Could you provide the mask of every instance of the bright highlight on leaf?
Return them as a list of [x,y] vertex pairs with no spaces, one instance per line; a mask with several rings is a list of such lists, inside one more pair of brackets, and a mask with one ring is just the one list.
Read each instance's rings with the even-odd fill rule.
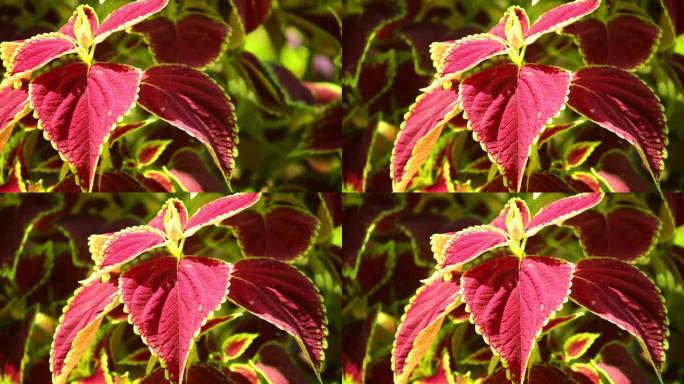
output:
[[408,382],[412,372],[434,341],[447,314],[460,304],[461,291],[459,275],[452,275],[447,282],[440,278],[435,280],[420,288],[407,306],[400,325],[395,336],[392,352],[392,369],[394,373],[394,382],[398,384],[404,384]]

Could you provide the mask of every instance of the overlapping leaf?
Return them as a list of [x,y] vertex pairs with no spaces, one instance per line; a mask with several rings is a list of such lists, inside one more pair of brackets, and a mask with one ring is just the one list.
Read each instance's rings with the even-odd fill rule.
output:
[[105,314],[119,304],[119,292],[115,281],[104,282],[95,281],[78,289],[69,301],[64,309],[64,313],[55,332],[50,355],[50,367],[53,383],[60,384],[66,383],[68,376],[78,363],[80,358],[86,351],[90,343],[94,338]]
[[514,383],[523,383],[528,361],[535,341],[547,320],[566,300],[569,292],[573,268],[572,264],[558,259],[547,257],[528,256],[521,260],[512,256],[506,256],[489,261],[466,271],[462,278],[462,283],[464,299],[479,330],[491,346],[502,359]]
[[169,0],[139,0],[127,4],[115,10],[105,18],[103,22],[100,24],[94,37],[95,43],[103,41],[110,35],[116,32],[121,31],[133,26],[150,16],[162,10],[167,4]]
[[53,60],[67,54],[75,52],[77,47],[75,40],[61,33],[48,33],[37,35],[22,42],[18,46],[14,47],[11,57],[6,64],[7,69],[6,76],[12,78],[18,78],[25,74],[38,69]]
[[229,264],[217,259],[189,256],[179,260],[174,257],[163,257],[150,260],[129,269],[122,274],[120,285],[123,302],[133,324],[146,343],[160,359],[173,383],[182,383],[186,362],[193,340],[199,332],[202,324],[214,310],[218,308],[224,300],[228,287],[232,268]]
[[652,249],[657,241],[661,226],[660,220],[652,214],[640,209],[629,207],[618,207],[605,214],[594,212],[588,212],[567,221],[566,224],[575,228],[585,253],[587,256],[610,257],[626,261],[633,261],[647,255]]
[[232,227],[242,250],[246,256],[261,256],[272,257],[284,261],[291,261],[305,254],[310,248],[315,240],[319,226],[318,219],[306,212],[288,207],[276,207],[265,213],[247,212],[229,219],[222,224]]
[[145,21],[135,26],[134,31],[143,34],[156,61],[162,63],[177,63],[199,68],[207,66],[219,58],[225,47],[225,43],[230,31],[229,26],[221,21],[199,13],[190,13],[177,20],[173,20],[163,17],[159,17]]
[[467,228],[459,232],[433,235],[431,238],[432,251],[441,271],[453,270],[474,259],[484,253],[490,250],[507,244],[508,238],[504,232],[493,226],[487,225],[477,226]]
[[15,89],[10,86],[0,89],[0,150],[2,150],[12,132],[14,125],[28,112],[27,108],[28,104],[28,94],[23,88]]
[[238,261],[231,276],[229,298],[238,305],[264,320],[291,334],[305,351],[315,371],[319,376],[324,356],[324,351],[327,346],[327,319],[321,297],[316,288],[309,279],[295,268],[287,264],[274,259],[264,258],[251,258]]
[[578,263],[573,279],[571,298],[576,302],[601,317],[619,326],[636,337],[639,342],[647,352],[657,373],[661,370],[664,363],[668,332],[666,312],[661,294],[653,282],[637,269],[631,265],[621,261],[607,258],[584,259]]
[[526,34],[525,41],[527,45],[531,44],[544,34],[560,30],[564,27],[571,24],[594,11],[599,7],[601,0],[578,0],[561,5],[550,10],[541,15],[530,27]]
[[80,185],[86,190],[92,190],[94,182],[96,169],[102,147],[118,120],[132,107],[137,95],[141,74],[138,69],[126,65],[98,63],[91,66],[81,63],[74,63],[53,70],[39,76],[32,81],[29,92],[33,106],[46,136],[75,171]]
[[603,199],[603,193],[584,193],[557,200],[550,203],[539,210],[531,220],[526,229],[526,235],[531,236],[537,233],[544,228],[551,225],[556,225],[585,211],[594,207]]
[[146,70],[141,83],[139,99],[140,105],[163,120],[194,137],[206,145],[225,178],[229,179],[233,169],[236,152],[237,128],[233,105],[226,93],[207,75],[186,66],[169,64],[165,65],[154,66]]
[[487,59],[505,53],[507,48],[504,40],[492,34],[482,34],[478,35],[473,35],[451,42],[434,43],[431,46],[431,56],[434,64],[437,70],[437,76],[441,79],[459,79],[462,73],[476,66]]
[[484,148],[502,170],[509,182],[509,188],[516,191],[520,190],[525,169],[532,147],[547,122],[558,114],[565,103],[570,82],[570,73],[563,69],[544,65],[526,64],[520,68],[512,64],[505,64],[476,73],[466,78],[461,85],[460,91],[465,114],[477,140],[481,142]]
[[588,64],[610,65],[629,70],[634,69],[648,61],[654,52],[660,36],[660,28],[651,22],[635,16],[627,15],[619,15],[606,22],[593,19],[580,21],[565,28],[564,33],[575,35],[584,60]]
[[240,193],[234,194],[209,202],[198,209],[191,217],[184,227],[184,236],[191,236],[203,227],[211,225],[216,225],[234,215],[250,207],[258,202],[261,196],[259,193],[253,193]]
[[148,226],[136,226],[127,228],[112,234],[94,235],[89,238],[89,247],[94,261],[98,270],[92,278],[95,278],[117,268],[123,264],[132,260],[145,252],[165,245],[166,239],[163,233],[156,229]]
[[392,370],[394,374],[394,382],[398,384],[404,384],[408,382],[412,372],[429,348],[436,337],[447,314],[460,303],[461,289],[459,275],[453,275],[448,281],[438,278],[420,288],[407,306],[399,327],[396,333],[392,351]]
[[418,97],[415,103],[410,109],[395,142],[390,167],[394,192],[400,192],[404,190],[421,166],[428,158],[432,149],[435,145],[443,128],[448,121],[460,111],[458,104],[458,94],[455,90],[438,87]]
[[630,143],[636,148],[653,177],[657,182],[664,167],[666,135],[665,117],[663,113],[663,108],[656,94],[644,83],[638,78],[626,71],[608,66],[604,67],[590,67],[582,68],[574,74],[571,86],[568,104],[571,108]]

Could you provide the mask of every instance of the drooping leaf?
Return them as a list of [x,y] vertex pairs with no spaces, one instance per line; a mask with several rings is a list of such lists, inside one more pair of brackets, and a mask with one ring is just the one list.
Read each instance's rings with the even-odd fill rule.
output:
[[63,315],[55,332],[50,354],[50,367],[53,383],[60,384],[66,383],[70,372],[74,369],[94,338],[106,313],[118,305],[120,296],[116,280],[105,282],[95,281],[76,290],[73,296],[64,308]]
[[133,30],[144,35],[155,61],[161,63],[177,63],[199,68],[208,66],[220,57],[227,45],[226,42],[230,29],[228,25],[204,14],[190,13],[175,21],[164,17],[159,17],[145,21],[135,26]]
[[582,68],[574,74],[570,90],[568,105],[576,111],[602,127],[607,129],[628,142],[636,148],[653,177],[657,182],[664,167],[666,136],[665,118],[663,112],[663,108],[656,94],[644,83],[638,78],[629,72],[612,67],[590,67]]
[[380,307],[376,306],[367,315],[363,321],[354,323],[349,326],[345,324],[345,332],[349,329],[349,336],[343,344],[342,358],[343,382],[357,384],[364,384],[366,381],[366,372],[367,366],[370,362],[371,344]]
[[343,265],[346,270],[342,271],[345,275],[356,276],[360,262],[361,255],[365,248],[367,242],[375,228],[375,224],[387,216],[402,209],[402,202],[397,196],[391,195],[370,194],[360,205],[349,205],[345,207],[342,215],[343,219],[343,226],[342,256]]
[[27,91],[21,88],[15,90],[12,86],[8,86],[0,89],[0,151],[3,149],[10,136],[14,126],[28,111],[28,96]]
[[525,43],[529,45],[531,44],[544,34],[560,30],[564,27],[571,24],[594,11],[599,7],[601,0],[575,0],[575,1],[558,6],[542,14],[531,26],[526,35]]
[[592,211],[584,213],[567,221],[566,224],[575,228],[585,254],[590,257],[610,257],[630,262],[645,256],[652,250],[656,243],[662,226],[660,220],[650,212],[632,207],[617,207],[604,214]]
[[547,122],[558,114],[564,105],[568,92],[571,77],[569,72],[560,68],[535,64],[526,64],[520,68],[513,64],[505,64],[473,74],[464,80],[460,90],[464,111],[472,127],[475,138],[482,143],[487,152],[496,162],[509,182],[509,188],[515,191],[520,191],[525,169],[532,147]]
[[231,276],[231,289],[228,295],[231,300],[258,317],[271,323],[292,335],[305,351],[318,376],[324,359],[324,351],[327,346],[327,319],[321,297],[317,289],[308,278],[292,266],[274,259],[264,258],[250,258],[238,261]]
[[252,212],[246,212],[226,220],[222,223],[232,227],[240,247],[246,256],[261,256],[272,257],[284,261],[291,261],[306,254],[315,241],[320,223],[317,218],[308,213],[301,210],[283,206],[274,208],[263,214]]
[[582,356],[586,353],[593,343],[601,334],[595,333],[576,333],[569,337],[565,342],[563,346],[563,350],[565,357],[565,361],[570,361],[578,358]]
[[120,285],[123,302],[133,324],[145,342],[159,357],[174,384],[183,382],[185,365],[193,340],[199,332],[202,324],[214,310],[218,308],[225,299],[231,273],[231,265],[220,260],[202,257],[185,257],[179,260],[174,257],[161,257],[144,262],[125,271],[120,278]]
[[182,65],[169,64],[154,66],[146,70],[141,83],[139,101],[141,106],[168,123],[184,131],[207,146],[214,160],[219,167],[224,177],[228,180],[233,170],[236,153],[237,128],[233,105],[227,94],[209,77],[203,73]]
[[99,276],[117,268],[123,264],[132,260],[145,252],[159,247],[165,245],[166,239],[160,231],[148,226],[138,226],[127,228],[112,234],[90,236],[89,246],[93,260],[95,261],[98,276]]
[[405,10],[401,9],[396,3],[384,1],[373,1],[365,5],[363,13],[351,14],[347,15],[342,22],[342,27],[345,35],[343,41],[342,51],[346,53],[342,57],[342,68],[343,76],[349,79],[349,84],[356,85],[358,78],[361,64],[365,62],[365,56],[377,32],[386,25],[400,18],[403,14]]
[[124,30],[131,27],[163,9],[167,4],[169,0],[139,0],[127,4],[115,10],[107,16],[99,26],[96,34],[94,38],[95,43],[102,42],[110,35],[116,32]]
[[603,199],[603,193],[583,193],[554,201],[543,207],[534,215],[527,227],[526,234],[529,237],[537,233],[542,229],[551,225],[558,225],[566,220],[576,216],[585,211],[594,207]]
[[221,348],[222,354],[222,360],[227,361],[235,359],[241,356],[247,349],[251,344],[260,334],[248,333],[237,333],[231,335],[223,341]]
[[596,364],[597,369],[612,383],[619,384],[644,383],[650,382],[648,377],[634,360],[631,353],[624,346],[617,342],[606,344],[600,351],[599,360]]
[[431,57],[437,71],[437,75],[441,81],[454,79],[459,80],[462,73],[476,66],[487,59],[505,53],[507,48],[504,40],[494,35],[488,34],[469,35],[457,41],[434,43],[431,46]]
[[269,15],[271,11],[272,4],[272,0],[231,0],[231,1],[237,9],[245,34],[251,32],[261,25]]
[[404,384],[408,382],[412,372],[431,345],[435,339],[447,314],[459,304],[461,296],[460,275],[450,275],[448,280],[437,278],[418,289],[415,295],[406,307],[399,326],[396,333],[392,350],[392,370],[394,374],[394,382],[398,384]]
[[258,361],[254,366],[266,379],[267,382],[275,384],[304,383],[308,381],[306,377],[294,363],[289,352],[283,346],[276,342],[270,342],[260,348],[258,355]]
[[618,15],[607,22],[603,22],[596,19],[584,20],[573,24],[565,28],[563,32],[575,36],[585,63],[589,65],[610,65],[629,70],[635,69],[647,62],[654,53],[661,33],[659,27],[655,24],[642,18],[630,15]]
[[58,33],[48,33],[35,36],[23,42],[13,50],[12,56],[6,66],[7,67],[6,76],[12,78],[18,78],[25,74],[38,69],[53,60],[67,54],[75,52],[77,47],[75,41],[64,34]]
[[132,107],[136,97],[141,76],[140,71],[133,67],[118,64],[96,63],[91,66],[81,63],[74,63],[53,70],[36,77],[30,85],[31,100],[46,136],[75,171],[79,184],[86,190],[90,191],[93,187],[96,169],[102,147],[118,120]]
[[655,370],[659,373],[663,366],[667,344],[667,319],[663,299],[658,289],[651,280],[636,268],[629,264],[618,260],[603,258],[581,260],[578,264],[573,279],[571,298],[576,302],[604,319],[616,324],[636,337],[643,349],[647,351]]
[[464,299],[479,330],[491,346],[501,358],[514,383],[522,383],[524,379],[529,358],[536,339],[542,330],[543,325],[550,317],[566,300],[569,293],[573,267],[570,263],[550,257],[526,256],[522,260],[512,256],[506,256],[489,261],[470,269],[463,274],[462,281]]
[[440,234],[433,235],[431,238],[431,243],[433,254],[440,270],[443,271],[453,270],[472,260],[490,250],[507,244],[508,238],[504,232],[494,226],[486,225],[470,227],[454,233]]
[[4,275],[9,277],[14,276],[18,262],[18,258],[22,252],[29,235],[34,229],[34,225],[43,217],[55,211],[58,207],[54,200],[48,195],[36,194],[24,196],[19,206],[6,204],[0,208],[0,216],[4,222],[8,223],[5,229],[0,232],[0,275]]
[[451,118],[461,111],[458,105],[458,94],[455,90],[438,87],[419,96],[414,105],[410,108],[397,136],[392,153],[390,168],[393,187],[394,192],[400,192],[404,190],[421,166],[428,158],[440,135],[443,128]]
[[203,227],[211,225],[216,225],[225,220],[250,207],[258,202],[261,196],[260,193],[255,193],[249,192],[247,193],[238,193],[217,199],[206,204],[199,208],[191,217],[184,228],[184,235],[187,237],[191,236]]

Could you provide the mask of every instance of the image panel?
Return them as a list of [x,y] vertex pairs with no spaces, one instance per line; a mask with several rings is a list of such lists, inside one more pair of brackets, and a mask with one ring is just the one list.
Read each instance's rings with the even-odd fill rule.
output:
[[10,192],[219,192],[263,191],[338,192],[341,188],[341,89],[339,82],[341,47],[340,2],[301,1],[191,0],[71,0],[57,1],[29,0],[2,2],[0,39],[3,76],[0,85],[0,189]]
[[343,98],[347,112],[343,125],[343,189],[348,192],[412,192],[651,192],[684,190],[684,172],[681,147],[684,142],[684,99],[682,34],[684,29],[677,21],[682,8],[669,1],[620,2],[592,0],[562,1],[357,1],[346,10],[342,70]]
[[4,383],[218,383],[333,383],[341,376],[341,286],[337,250],[341,248],[340,195],[330,194],[142,194],[18,194],[0,196],[0,221],[5,227],[0,236],[0,323],[0,380]]
[[679,340],[684,336],[684,320],[681,309],[684,302],[684,195],[586,193],[582,194],[345,194],[343,204],[344,227],[343,254],[343,383],[519,383],[564,382],[597,383],[620,382],[646,383],[676,383],[680,381],[684,359]]

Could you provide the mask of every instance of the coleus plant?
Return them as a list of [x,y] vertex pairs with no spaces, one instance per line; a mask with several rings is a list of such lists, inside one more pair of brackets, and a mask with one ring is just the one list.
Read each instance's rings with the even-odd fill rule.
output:
[[[208,76],[198,70],[212,63],[223,53],[230,30],[228,25],[201,14],[187,14],[180,20],[154,19],[154,23],[147,23],[135,31],[144,35],[158,64],[143,71],[130,65],[95,61],[95,48],[113,33],[131,28],[165,8],[169,0],[137,0],[114,10],[101,22],[93,9],[86,5],[79,5],[67,23],[56,32],[37,35],[26,40],[2,42],[0,52],[6,70],[0,91],[0,98],[3,102],[0,143],[6,143],[15,122],[32,111],[43,133],[75,175],[76,181],[84,191],[92,191],[100,158],[116,125],[136,103],[160,119],[182,130],[206,145],[225,180],[229,182],[236,154],[237,130],[233,104],[223,89]],[[80,61],[67,63],[33,77],[33,73],[60,57],[75,53]],[[174,41],[165,40],[174,26],[185,33],[177,34]],[[200,46],[199,54],[187,55],[187,49],[192,43]],[[157,145],[147,149],[153,159],[164,148]],[[197,39],[198,23],[202,32]]]
[[[313,283],[293,266],[272,257],[249,257],[233,264],[214,258],[184,254],[185,240],[205,227],[218,224],[257,203],[260,197],[256,192],[231,195],[209,202],[190,216],[181,200],[171,199],[166,202],[156,216],[145,225],[126,228],[117,232],[91,235],[88,242],[91,255],[95,265],[92,273],[75,292],[66,305],[55,332],[50,353],[50,369],[53,383],[65,383],[94,338],[106,314],[122,304],[129,321],[153,355],[157,356],[165,371],[157,380],[165,378],[172,383],[184,383],[187,360],[195,339],[211,314],[227,299],[251,313],[292,335],[298,342],[319,379],[326,346],[327,320],[321,297]],[[252,340],[243,339],[227,343],[233,356],[242,353]],[[153,255],[142,260],[142,255],[156,249]]]
[[[656,25],[634,16],[620,15],[607,21],[590,20],[574,23],[598,9],[601,0],[576,0],[549,10],[532,23],[523,8],[511,6],[497,24],[486,33],[467,36],[457,40],[432,43],[430,47],[432,63],[436,70],[434,82],[425,89],[407,113],[395,141],[390,166],[393,191],[402,191],[409,187],[413,178],[428,159],[444,127],[461,113],[473,135],[501,174],[508,189],[514,191],[527,189],[523,178],[537,166],[528,161],[541,141],[569,128],[574,124],[562,124],[546,133],[545,128],[566,106],[634,146],[657,186],[664,168],[667,141],[665,118],[662,105],[653,90],[631,72],[648,61],[655,49],[661,32]],[[587,65],[574,72],[555,66],[525,62],[526,48],[549,32],[561,32],[574,36]],[[587,159],[596,143],[580,143],[566,154],[566,161],[571,168]],[[504,54],[508,55],[509,62],[482,69],[463,78],[464,74],[487,60]],[[623,48],[619,35],[640,42]],[[599,188],[596,178],[585,180],[592,190]]]
[[[587,310],[627,331],[637,339],[658,377],[663,367],[668,334],[668,321],[663,297],[655,284],[631,263],[651,250],[652,243],[641,244],[635,249],[624,247],[604,233],[622,221],[651,233],[657,233],[657,219],[623,208],[604,215],[588,210],[600,203],[603,196],[600,192],[576,195],[554,201],[531,215],[525,202],[517,198],[511,199],[496,218],[486,225],[472,226],[457,232],[434,234],[431,238],[431,247],[437,266],[432,276],[425,280],[407,306],[396,333],[392,353],[392,368],[395,383],[405,384],[436,338],[447,315],[464,306],[465,312],[496,356],[500,358],[509,380],[514,383],[535,382],[530,379],[538,369],[527,370],[536,341],[555,313],[569,299]],[[561,224],[575,227],[589,257],[573,263],[553,257],[526,254],[527,240],[547,227]],[[595,337],[587,334],[566,340],[566,361],[584,353]],[[488,260],[473,266],[477,258],[487,252],[502,247],[509,249]],[[552,321],[560,324],[567,321],[559,318]],[[492,354],[482,353],[488,361]],[[598,233],[591,231],[603,227]]]

